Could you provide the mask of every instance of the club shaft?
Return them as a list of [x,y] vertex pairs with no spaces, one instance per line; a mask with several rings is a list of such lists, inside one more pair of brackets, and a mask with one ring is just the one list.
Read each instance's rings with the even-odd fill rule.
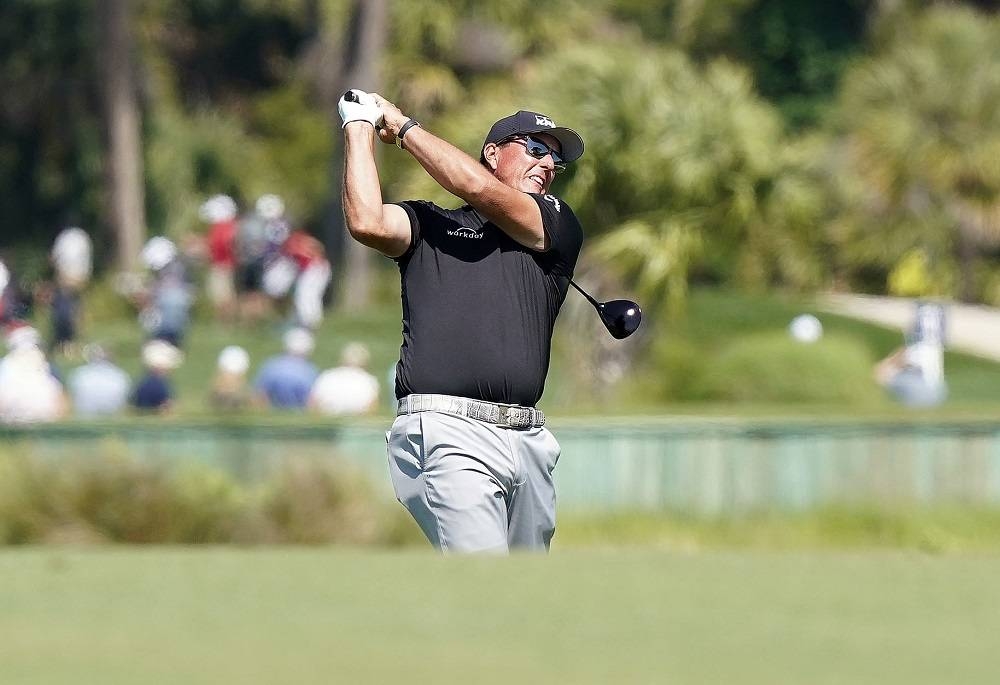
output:
[[600,303],[598,302],[571,279],[570,278],[569,283],[589,301],[596,309],[600,310]]

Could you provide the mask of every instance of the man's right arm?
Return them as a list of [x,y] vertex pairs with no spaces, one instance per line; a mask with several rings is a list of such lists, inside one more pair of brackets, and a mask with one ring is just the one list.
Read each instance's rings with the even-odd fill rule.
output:
[[353,121],[344,126],[345,146],[345,163],[342,199],[347,228],[355,240],[392,258],[401,256],[409,246],[411,238],[410,216],[399,205],[383,204],[379,178],[375,161],[375,143],[373,127],[366,121]]

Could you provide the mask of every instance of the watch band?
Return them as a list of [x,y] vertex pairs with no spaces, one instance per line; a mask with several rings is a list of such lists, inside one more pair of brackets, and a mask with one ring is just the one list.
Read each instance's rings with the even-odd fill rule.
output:
[[396,145],[401,149],[403,149],[402,141],[405,134],[414,126],[420,126],[419,122],[411,118],[406,121],[400,128],[398,133],[396,135]]

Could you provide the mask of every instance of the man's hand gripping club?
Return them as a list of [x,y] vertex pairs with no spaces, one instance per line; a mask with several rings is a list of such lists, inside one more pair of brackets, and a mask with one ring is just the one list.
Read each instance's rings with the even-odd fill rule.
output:
[[377,130],[381,127],[383,122],[382,113],[373,95],[357,89],[351,89],[346,92],[338,102],[338,110],[343,122],[342,127],[346,127],[350,123],[357,121],[364,121],[370,124]]

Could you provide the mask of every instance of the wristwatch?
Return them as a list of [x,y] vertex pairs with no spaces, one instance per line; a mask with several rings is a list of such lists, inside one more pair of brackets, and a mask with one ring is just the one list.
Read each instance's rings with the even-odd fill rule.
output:
[[420,126],[419,122],[411,118],[406,121],[400,128],[398,133],[396,135],[396,145],[401,149],[403,149],[402,141],[405,134],[413,127]]

